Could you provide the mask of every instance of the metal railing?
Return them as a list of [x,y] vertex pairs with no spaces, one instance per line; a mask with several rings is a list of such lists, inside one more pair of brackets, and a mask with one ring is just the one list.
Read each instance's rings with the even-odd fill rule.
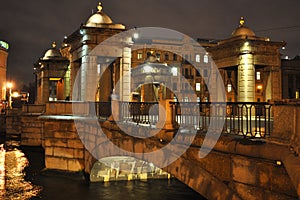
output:
[[[209,130],[221,129],[223,133],[234,134],[249,137],[258,137],[263,138],[270,135],[272,131],[273,122],[272,111],[272,105],[264,102],[203,102],[171,102],[170,105],[172,108],[172,120],[174,125],[178,125],[182,128],[193,129],[205,133]],[[159,109],[158,102],[119,102],[119,113],[120,121],[140,125],[142,124],[146,125],[155,126],[159,119]],[[111,102],[95,102],[96,115],[99,117],[97,118],[106,120],[112,113],[111,106]]]
[[[204,102],[195,103],[191,102],[172,102],[170,103],[173,108],[173,121],[176,121],[180,127],[193,128],[205,133],[210,129],[213,130],[214,128],[221,127],[223,133],[226,133],[240,135],[247,137],[259,137],[263,138],[270,135],[272,129],[273,121],[271,111],[272,107],[270,104],[263,102],[229,102],[225,103],[219,102],[218,103]],[[197,114],[198,111],[201,114]]]
[[110,117],[112,113],[111,106],[111,102],[93,102],[95,103],[95,107],[96,115],[101,121],[101,119],[106,120]]
[[137,124],[137,125],[141,124],[154,125],[158,122],[159,116],[159,111],[158,102],[120,102],[119,107],[120,105],[120,120],[126,122],[132,122]]

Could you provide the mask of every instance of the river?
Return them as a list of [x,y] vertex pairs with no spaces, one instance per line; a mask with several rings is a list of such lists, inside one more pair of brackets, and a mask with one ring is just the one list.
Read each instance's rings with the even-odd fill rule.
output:
[[23,148],[16,147],[12,148],[8,148],[6,152],[6,165],[11,165],[6,167],[6,192],[2,198],[2,199],[39,200],[37,199],[50,200],[123,200],[157,200],[155,199],[164,200],[184,200],[199,200],[206,199],[176,179],[164,180],[130,181],[123,181],[103,183],[93,183],[89,184],[78,176],[64,174],[57,172],[45,172],[43,162],[43,153],[41,149],[35,148]]

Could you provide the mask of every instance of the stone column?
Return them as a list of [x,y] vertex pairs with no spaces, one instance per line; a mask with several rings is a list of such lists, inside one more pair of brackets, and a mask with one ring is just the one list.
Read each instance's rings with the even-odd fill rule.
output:
[[80,68],[81,74],[81,85],[80,100],[83,101],[95,101],[96,90],[97,86],[97,57],[95,56],[83,56],[82,59],[81,70]]
[[249,53],[245,53],[245,54],[240,55],[240,61],[238,67],[238,102],[253,102],[255,97],[255,67],[253,63],[253,54]]
[[170,103],[174,101],[172,99],[168,99],[164,100],[160,100],[159,103],[159,120],[156,125],[157,128],[168,130],[173,130],[177,127],[175,127],[175,122],[173,119],[173,108]]
[[278,100],[282,99],[281,78],[281,71],[279,67],[280,66],[274,66],[273,68],[272,66],[271,75],[271,81],[272,95],[272,99],[274,100]]
[[70,66],[68,66],[68,70],[67,70],[65,75],[64,78],[64,95],[65,99],[67,97],[69,97],[69,101],[71,97],[71,83],[70,72],[71,74]]
[[120,97],[120,101],[128,101],[130,100],[131,86],[131,48],[129,47],[124,47],[123,50],[123,57],[121,58],[120,69],[120,76],[121,74],[120,80],[119,93]]
[[108,102],[110,99],[112,88],[112,72],[110,66],[109,67],[107,63],[103,64],[100,64],[101,73],[100,82],[100,86],[99,101],[102,102]]
[[[43,103],[41,104],[45,103],[49,101],[49,78],[47,77],[41,77],[41,92],[42,90],[41,98],[41,102],[39,103]],[[45,75],[43,71],[43,75],[41,76],[44,76]]]

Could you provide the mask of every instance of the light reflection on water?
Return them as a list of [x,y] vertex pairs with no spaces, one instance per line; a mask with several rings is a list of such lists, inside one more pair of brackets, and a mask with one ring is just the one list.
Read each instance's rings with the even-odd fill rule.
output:
[[[200,200],[204,198],[186,186],[175,179],[167,180],[130,181],[125,181],[102,183],[98,183],[88,184],[84,181],[65,176],[63,177],[52,174],[42,174],[40,173],[43,168],[43,159],[44,153],[40,151],[24,149],[21,151],[17,149],[14,149],[6,152],[6,193],[1,199],[6,200],[36,200],[40,199],[47,200],[95,200],[99,199],[104,200],[141,200],[139,199],[150,200],[158,199],[162,200],[179,199]],[[27,155],[25,156],[23,152]],[[25,172],[27,173],[25,177]]]
[[36,196],[40,193],[41,189],[39,186],[34,185],[30,182],[25,180],[24,168],[29,164],[27,159],[24,154],[20,150],[16,149],[12,150],[5,153],[5,164],[3,168],[5,167],[5,192],[2,197],[2,199],[17,200],[27,200],[31,198],[32,197]]

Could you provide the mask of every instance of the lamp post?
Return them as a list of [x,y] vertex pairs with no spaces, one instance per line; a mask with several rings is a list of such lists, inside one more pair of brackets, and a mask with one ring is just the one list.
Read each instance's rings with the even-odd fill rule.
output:
[[10,82],[8,82],[6,86],[7,86],[8,89],[9,87],[9,93],[8,104],[8,108],[11,109],[12,107],[12,88],[13,84]]

